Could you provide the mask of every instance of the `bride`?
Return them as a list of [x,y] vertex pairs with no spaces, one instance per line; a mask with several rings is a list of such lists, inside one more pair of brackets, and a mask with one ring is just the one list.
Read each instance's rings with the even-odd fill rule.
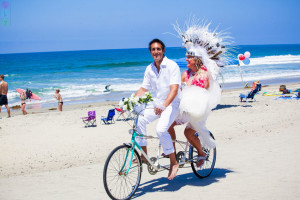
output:
[[206,127],[206,120],[212,109],[214,109],[221,100],[221,89],[217,79],[220,68],[219,66],[223,66],[223,58],[221,57],[226,51],[224,44],[224,36],[220,33],[209,30],[209,24],[205,25],[193,24],[184,32],[180,29],[178,25],[175,28],[184,43],[184,47],[187,49],[186,58],[188,70],[182,73],[181,79],[182,83],[182,94],[179,108],[180,112],[177,118],[168,130],[173,140],[176,138],[174,126],[187,123],[184,133],[190,144],[196,148],[198,152],[197,167],[201,167],[206,159],[206,154],[202,151],[202,146],[206,148],[214,148],[216,145],[214,139],[210,136],[210,132]]

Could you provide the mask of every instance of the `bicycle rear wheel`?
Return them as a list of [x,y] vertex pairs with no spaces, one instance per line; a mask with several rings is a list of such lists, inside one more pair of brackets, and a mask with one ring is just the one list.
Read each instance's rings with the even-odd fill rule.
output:
[[133,162],[127,175],[126,173],[129,167],[131,155],[133,150],[130,146],[122,145],[117,147],[111,152],[106,161],[104,168],[103,175],[103,179],[104,185],[106,192],[111,199],[117,200],[121,199],[123,200],[130,199],[135,193],[138,188],[141,179],[142,163],[139,155],[135,149],[134,152],[133,157],[137,162]]
[[[204,178],[209,176],[212,172],[214,168],[216,160],[216,148],[211,149],[203,148],[202,146],[202,150],[206,153],[207,158],[204,162],[202,166],[198,168],[196,165],[197,158],[198,154],[197,150],[192,146],[190,146],[189,153],[190,159],[194,160],[193,161],[191,164],[192,169],[195,175],[200,178]],[[211,132],[210,134],[213,139],[214,139],[214,137]]]

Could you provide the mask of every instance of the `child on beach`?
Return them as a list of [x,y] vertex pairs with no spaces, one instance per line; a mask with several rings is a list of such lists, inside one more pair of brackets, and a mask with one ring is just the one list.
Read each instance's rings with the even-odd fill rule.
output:
[[26,95],[25,90],[21,95],[20,93],[21,105],[21,109],[23,113],[23,115],[24,115],[28,114],[26,110],[25,111],[26,105],[26,101],[25,103],[26,97]]
[[55,99],[56,98],[58,101],[58,110],[61,111],[62,111],[63,101],[63,100],[60,94],[59,95],[60,90],[58,88],[55,92],[56,95],[53,95]]

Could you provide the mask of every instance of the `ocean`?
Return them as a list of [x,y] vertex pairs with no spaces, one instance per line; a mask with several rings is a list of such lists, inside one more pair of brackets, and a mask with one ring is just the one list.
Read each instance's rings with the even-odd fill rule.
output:
[[[148,49],[127,49],[105,50],[75,51],[31,53],[5,54],[0,54],[0,74],[6,75],[5,80],[9,85],[8,100],[9,98],[9,106],[20,105],[20,98],[16,90],[18,88],[24,89],[29,88],[32,92],[41,97],[41,101],[37,101],[33,100],[27,103],[27,108],[36,108],[57,106],[57,100],[53,97],[55,89],[60,89],[65,105],[97,102],[110,101],[118,101],[124,97],[128,96],[139,88],[142,82],[146,66],[150,64],[153,60]],[[241,66],[231,65],[222,68],[222,72],[219,78],[219,81],[223,89],[230,88],[241,88],[248,82],[259,80],[263,85],[293,82],[300,82],[300,44],[293,44],[291,45],[248,45],[236,46],[236,51],[233,59],[237,59],[237,55],[246,51],[251,52],[250,64]],[[185,61],[185,49],[173,47],[171,48],[166,48],[166,56],[171,59],[179,63],[182,72],[186,70]],[[104,92],[106,85],[110,85],[111,93]]]

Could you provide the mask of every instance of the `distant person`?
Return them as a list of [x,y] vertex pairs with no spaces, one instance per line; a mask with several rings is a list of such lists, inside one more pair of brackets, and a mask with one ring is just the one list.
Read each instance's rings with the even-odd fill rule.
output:
[[26,102],[24,101],[26,101],[26,97],[27,97],[25,90],[21,95],[20,93],[21,105],[21,109],[23,113],[23,115],[24,115],[28,114],[26,110],[25,111],[26,106]]
[[259,91],[261,91],[261,85],[258,79],[257,81],[253,82],[252,85],[252,90],[251,88],[252,91],[256,89]]
[[258,79],[255,83],[256,85],[256,89],[257,87],[258,91],[261,91],[261,84]]
[[27,87],[26,92],[26,99],[29,99],[31,102],[31,98],[32,94],[31,89],[30,91]]
[[63,100],[60,94],[59,95],[60,91],[58,88],[55,92],[56,95],[53,95],[55,99],[56,98],[58,101],[58,110],[61,111],[62,111],[63,101]]
[[109,87],[112,85],[106,85],[105,88],[105,92],[106,92],[110,91]]
[[8,83],[4,81],[4,76],[2,73],[0,76],[0,111],[1,113],[1,108],[4,104],[6,108],[8,113],[8,117],[11,117],[10,112],[10,108],[8,106],[8,101],[7,97],[8,89]]

